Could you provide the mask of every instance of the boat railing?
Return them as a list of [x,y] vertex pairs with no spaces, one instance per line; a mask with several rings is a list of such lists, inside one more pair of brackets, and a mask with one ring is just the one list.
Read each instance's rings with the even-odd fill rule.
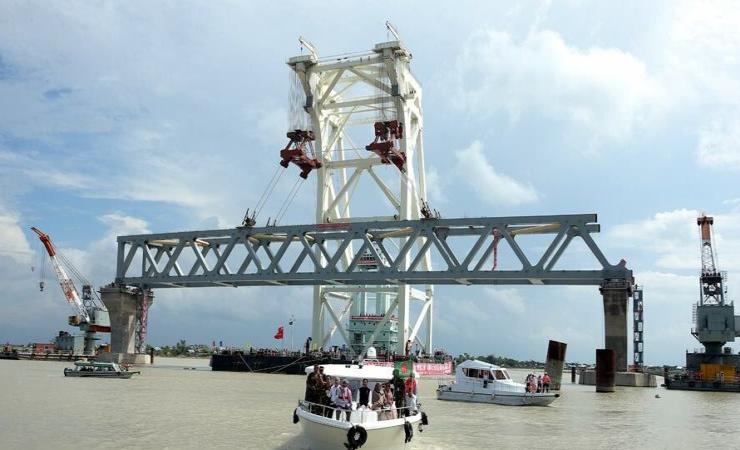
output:
[[351,408],[344,408],[301,400],[298,400],[298,407],[302,410],[317,415],[339,421],[357,423],[373,422],[387,420],[391,420],[394,418],[400,418],[417,414],[419,410],[420,404],[415,407],[408,406],[403,407],[387,406],[377,409],[365,408],[357,408],[354,403]]

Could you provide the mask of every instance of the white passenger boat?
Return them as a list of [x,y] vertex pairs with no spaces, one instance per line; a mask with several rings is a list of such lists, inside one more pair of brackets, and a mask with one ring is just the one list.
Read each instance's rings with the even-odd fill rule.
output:
[[[353,398],[349,419],[348,421],[344,410],[334,408],[301,400],[294,412],[294,421],[299,423],[308,447],[313,450],[334,449],[404,449],[406,443],[418,438],[422,430],[422,425],[428,424],[426,414],[422,412],[418,403],[415,411],[408,408],[396,408],[399,418],[382,420],[388,411],[367,409],[363,406],[358,409],[359,389],[362,380],[366,378],[372,394],[375,384],[389,382],[393,377],[393,368],[389,367],[354,365],[324,365],[324,374],[348,380]],[[409,415],[401,418],[403,409],[409,409]],[[307,368],[305,372],[310,373],[313,368]]]
[[513,406],[547,406],[560,396],[553,392],[539,393],[526,392],[526,385],[514,382],[505,368],[477,360],[467,360],[457,366],[455,373],[455,379],[452,383],[439,386],[437,390],[437,399],[442,400],[476,402],[497,404]]
[[140,374],[140,371],[129,371],[115,363],[109,362],[99,362],[77,361],[74,368],[64,368],[64,375],[67,377],[85,377],[108,378],[118,378],[129,379],[135,374]]

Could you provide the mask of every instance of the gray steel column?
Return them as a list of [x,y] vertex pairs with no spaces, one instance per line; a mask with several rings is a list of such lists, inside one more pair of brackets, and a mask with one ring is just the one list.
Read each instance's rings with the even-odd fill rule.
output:
[[550,376],[551,380],[550,385],[550,389],[555,390],[560,390],[567,345],[566,343],[550,340],[548,344],[548,348],[545,369],[546,373]]
[[616,369],[615,365],[616,361],[616,354],[614,350],[610,349],[596,349],[596,361],[595,378],[596,392],[615,392],[615,381]]
[[630,285],[627,281],[622,279],[616,280],[603,280],[600,289],[603,298],[604,312],[605,336],[605,348],[614,350],[616,355],[616,371],[627,371],[627,360],[628,344],[627,321],[628,298],[630,294]]

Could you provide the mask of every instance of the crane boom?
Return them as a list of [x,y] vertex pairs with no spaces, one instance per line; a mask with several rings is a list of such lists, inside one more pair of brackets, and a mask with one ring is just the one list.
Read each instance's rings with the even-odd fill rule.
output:
[[715,254],[712,243],[712,235],[713,217],[702,214],[697,220],[697,224],[700,228],[701,234],[701,267],[700,284],[701,300],[700,304],[716,304],[722,306],[725,304],[724,297],[724,276],[717,270]]
[[35,232],[44,246],[48,253],[53,265],[62,290],[68,302],[78,313],[84,322],[90,323],[91,319],[81,300],[76,288],[73,282],[57,259],[57,253],[55,248],[48,235],[35,227],[31,227],[31,230]]

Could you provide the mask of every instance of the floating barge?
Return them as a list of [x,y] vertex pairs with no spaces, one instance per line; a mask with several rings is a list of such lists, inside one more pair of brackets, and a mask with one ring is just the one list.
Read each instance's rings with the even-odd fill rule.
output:
[[[317,353],[308,355],[296,352],[284,354],[280,352],[261,351],[255,352],[225,351],[211,356],[210,365],[213,371],[225,371],[290,374],[305,374],[305,369],[316,364],[322,365],[331,364],[354,364],[351,360],[344,358],[338,358],[330,353],[321,354]],[[414,362],[414,369],[420,376],[437,376],[451,375],[453,371],[453,365],[451,360],[440,362],[429,362],[422,360]],[[396,361],[386,361],[370,359],[366,359],[361,364],[371,366],[394,367]]]
[[317,364],[351,364],[350,360],[338,358],[333,358],[327,354],[306,355],[301,353],[294,353],[282,354],[278,352],[245,352],[238,350],[234,351],[225,351],[211,356],[210,365],[213,371],[224,371],[289,374],[296,375],[303,375],[307,367]]

